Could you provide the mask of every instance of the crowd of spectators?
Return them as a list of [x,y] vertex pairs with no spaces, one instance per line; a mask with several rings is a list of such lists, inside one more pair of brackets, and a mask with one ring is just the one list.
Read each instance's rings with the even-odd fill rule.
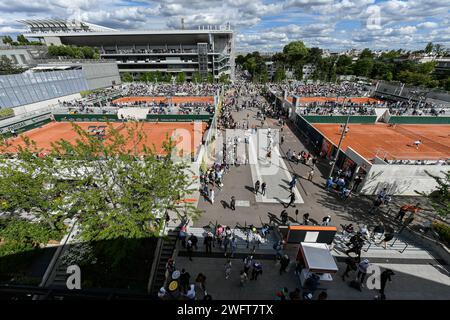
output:
[[[190,83],[180,84],[157,84],[131,83],[112,88],[107,88],[91,93],[84,98],[78,100],[68,101],[59,101],[59,107],[68,113],[77,114],[105,114],[109,113],[116,114],[120,108],[127,107],[136,107],[149,108],[149,114],[210,114],[214,113],[214,103],[208,102],[195,102],[173,103],[169,97],[176,96],[215,96],[221,85],[216,84],[194,84]],[[163,96],[168,98],[162,101],[149,101],[125,102],[115,103],[114,100],[120,97],[130,97],[132,96]]]
[[429,115],[434,116],[450,116],[450,106],[445,106],[430,102],[418,102],[409,100],[411,101],[385,101],[385,107],[388,107],[391,115],[400,116],[404,116],[408,115],[415,116]]
[[203,83],[199,84],[186,82],[182,84],[156,83],[135,83],[123,84],[121,87],[121,95],[124,96],[181,96],[185,95],[194,96],[214,96],[221,87],[221,84],[215,84]]
[[346,81],[338,84],[332,83],[322,83],[308,84],[301,82],[297,82],[281,84],[268,84],[269,89],[278,93],[286,91],[291,95],[297,95],[305,97],[340,97],[345,96],[349,97],[353,96],[357,97],[368,96],[370,92],[366,85],[355,82],[350,82]]

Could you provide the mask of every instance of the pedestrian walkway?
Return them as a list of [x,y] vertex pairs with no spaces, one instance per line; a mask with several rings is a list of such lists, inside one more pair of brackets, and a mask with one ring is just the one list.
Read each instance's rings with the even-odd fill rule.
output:
[[[236,253],[243,253],[247,254],[253,250],[253,244],[252,239],[251,232],[247,232],[241,228],[232,228],[231,231],[237,242],[237,248]],[[265,239],[263,237],[260,244],[256,246],[254,252],[260,254],[265,254],[274,255],[276,251],[272,248],[274,243],[279,240],[277,236],[272,232],[270,232]],[[214,230],[208,226],[209,227],[192,227],[188,229],[189,236],[192,234],[198,238],[199,250],[196,251],[205,251],[203,244],[203,241],[206,236],[208,232],[214,232]],[[216,244],[213,248],[212,252],[224,252],[222,248]]]
[[[292,179],[291,171],[289,171],[277,146],[273,147],[271,159],[269,162],[257,149],[258,142],[256,141],[257,137],[252,135],[249,141],[249,159],[250,159],[253,184],[254,184],[258,181],[267,183],[267,188],[265,196],[260,193],[256,195],[256,202],[273,203],[289,203],[290,190],[289,189],[289,183]],[[299,204],[305,203],[296,186],[293,190],[296,199],[294,203]]]

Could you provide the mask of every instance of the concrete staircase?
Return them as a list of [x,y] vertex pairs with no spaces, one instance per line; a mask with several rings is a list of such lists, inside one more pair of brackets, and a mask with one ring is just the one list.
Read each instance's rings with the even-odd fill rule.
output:
[[[414,260],[422,260],[435,259],[428,251],[411,241],[405,239],[400,235],[396,235],[392,240],[387,243],[386,249],[384,249],[383,244],[379,244],[383,237],[376,237],[374,240],[366,241],[362,249],[361,256],[367,258],[391,259]],[[335,236],[332,247],[334,256],[341,257],[346,256],[344,252],[349,248],[346,245],[349,241],[350,236],[339,233]]]
[[151,287],[151,294],[157,294],[160,288],[165,284],[166,280],[165,276],[166,270],[166,265],[169,259],[174,256],[174,252],[176,247],[178,237],[179,229],[174,229],[168,231],[166,238],[162,240],[162,244],[161,246],[156,269],[153,279]]

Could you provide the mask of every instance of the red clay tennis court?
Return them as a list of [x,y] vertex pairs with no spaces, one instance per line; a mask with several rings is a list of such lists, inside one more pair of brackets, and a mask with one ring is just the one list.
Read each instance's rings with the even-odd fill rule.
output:
[[[155,151],[159,154],[164,154],[163,143],[166,139],[166,135],[173,137],[177,145],[177,150],[190,153],[192,151],[196,154],[201,144],[203,135],[208,125],[203,122],[189,123],[185,122],[179,123],[163,122],[165,123],[139,123],[140,131],[144,133],[145,137],[136,147],[138,151],[142,149],[144,145],[151,148],[155,147]],[[70,122],[52,122],[42,127],[31,130],[23,134],[36,142],[37,147],[41,149],[45,152],[51,151],[51,144],[63,139],[73,144],[80,139],[74,130]],[[107,123],[103,122],[76,122],[83,130],[90,131],[92,128],[107,127]],[[13,153],[17,150],[17,145],[25,145],[21,137],[17,137],[9,140],[9,147],[3,151]],[[126,138],[128,135],[126,129],[126,125],[132,125],[129,123],[113,123],[110,125],[119,130]],[[129,141],[126,147],[129,151],[134,147],[132,141]],[[106,138],[108,129],[105,128]]]
[[[346,150],[348,145],[354,150],[367,159],[373,159],[376,154],[381,158],[385,157],[389,160],[397,159],[406,160],[433,160],[446,159],[450,158],[450,125],[397,125],[393,126],[386,124],[349,124],[349,130],[342,143],[342,150]],[[342,130],[339,124],[314,124],[313,126],[317,129],[337,146],[338,145]],[[414,143],[417,140],[421,140],[422,144],[417,149]]]
[[146,102],[151,102],[158,103],[162,102],[167,103],[171,102],[172,103],[214,103],[214,96],[176,96],[172,97],[158,96],[137,96],[135,97],[124,97],[111,101],[114,103],[123,103]]
[[[317,102],[317,103],[334,102],[345,102],[365,104],[368,103],[381,103],[382,101],[380,100],[368,97],[354,97],[350,98],[340,97],[300,97],[300,104],[307,104]],[[292,103],[294,98],[295,97],[288,97],[288,101]]]

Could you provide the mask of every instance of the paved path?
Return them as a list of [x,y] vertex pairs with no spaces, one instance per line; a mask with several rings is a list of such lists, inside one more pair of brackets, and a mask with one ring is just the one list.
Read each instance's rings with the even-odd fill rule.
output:
[[[231,226],[252,224],[259,226],[272,220],[278,222],[279,215],[283,208],[281,202],[286,201],[287,184],[294,173],[300,177],[295,191],[297,196],[296,208],[287,209],[291,221],[295,221],[294,211],[298,208],[300,215],[309,211],[311,220],[320,222],[325,215],[331,215],[331,224],[336,226],[347,223],[364,224],[372,227],[381,221],[397,230],[400,226],[392,218],[398,207],[411,199],[396,199],[391,213],[386,215],[387,207],[374,215],[367,214],[373,199],[360,196],[355,196],[346,201],[342,201],[336,191],[324,191],[324,183],[329,170],[329,165],[326,161],[318,162],[315,169],[316,173],[312,181],[305,179],[312,167],[287,161],[281,158],[289,148],[297,153],[303,150],[314,152],[314,148],[298,133],[292,122],[283,127],[284,143],[273,150],[273,157],[279,158],[278,174],[272,176],[261,172],[268,167],[265,159],[260,159],[253,164],[234,166],[224,178],[224,189],[216,191],[216,201],[214,205],[201,199],[198,207],[206,212],[193,224],[197,227],[218,223]],[[388,299],[448,299],[450,295],[449,266],[445,265],[435,254],[414,243],[400,238],[394,246],[384,249],[379,245],[364,246],[362,257],[383,268],[390,268],[396,273],[392,283],[388,283],[386,293]],[[182,254],[177,259],[178,268],[185,267],[194,279],[197,273],[202,272],[207,276],[208,292],[216,299],[275,299],[275,293],[285,286],[290,290],[300,286],[298,278],[293,271],[293,265],[288,273],[279,276],[279,266],[270,257],[270,248],[266,248],[260,252],[264,270],[262,278],[255,282],[250,282],[243,288],[239,288],[239,273],[242,269],[242,257],[233,260],[232,276],[229,280],[225,280],[223,267],[226,261],[219,252],[207,258],[201,254],[195,255],[192,263]],[[330,299],[373,299],[377,292],[365,288],[360,292],[349,287],[340,277],[345,268],[344,242],[338,235],[331,251],[337,262],[339,271],[332,282],[322,284]],[[233,113],[235,119],[240,122],[248,117],[250,126],[256,123],[260,129],[260,120],[256,118],[256,108]],[[256,180],[265,181],[268,185],[266,197],[259,194],[255,197],[253,187]],[[297,256],[298,246],[292,245],[285,249],[293,262]],[[276,120],[268,118],[262,128],[280,129]],[[230,210],[227,206],[232,195],[237,199],[236,211]],[[254,146],[251,142],[248,151]],[[246,254],[245,247],[242,254]],[[407,243],[408,247],[403,251]]]

